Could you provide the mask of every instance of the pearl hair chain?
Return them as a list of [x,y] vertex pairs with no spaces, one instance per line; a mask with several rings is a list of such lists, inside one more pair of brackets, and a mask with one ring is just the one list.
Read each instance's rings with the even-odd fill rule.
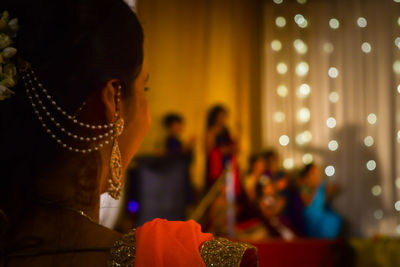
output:
[[[78,121],[75,117],[70,115],[57,104],[41,83],[40,84],[33,70],[29,72],[25,73],[21,76],[26,89],[26,92],[30,101],[35,114],[41,123],[42,126],[51,137],[59,144],[70,151],[81,153],[88,153],[99,150],[109,143],[114,137],[114,132],[115,125],[112,123],[101,125],[92,125]],[[71,132],[66,130],[50,113],[40,97],[40,95],[36,89],[33,81],[35,81],[45,97],[52,105],[58,111],[66,118],[75,124],[88,129],[97,130],[104,130],[109,129],[108,132],[92,137],[80,136]],[[90,142],[100,142],[96,146],[85,149],[77,148],[70,146],[65,143],[58,137],[54,133],[45,122],[44,119],[37,106],[40,106],[40,108],[49,120],[64,134],[76,140]],[[120,88],[119,86],[117,96],[117,101],[120,102]],[[100,141],[107,138],[105,141],[101,142]],[[38,104],[35,103],[35,99]]]

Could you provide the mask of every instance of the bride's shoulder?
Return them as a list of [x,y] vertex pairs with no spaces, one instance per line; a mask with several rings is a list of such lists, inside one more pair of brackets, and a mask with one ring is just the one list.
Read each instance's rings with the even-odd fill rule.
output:
[[173,266],[225,266],[229,267],[238,266],[257,266],[257,255],[255,247],[245,243],[232,242],[227,239],[214,239],[212,234],[202,232],[200,225],[193,221],[169,221],[161,219],[155,219],[132,231],[116,242],[111,252],[110,262],[108,266]]

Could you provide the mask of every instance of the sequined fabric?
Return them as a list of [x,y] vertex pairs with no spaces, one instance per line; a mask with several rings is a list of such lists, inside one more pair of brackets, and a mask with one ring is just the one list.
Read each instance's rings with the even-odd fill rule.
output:
[[256,252],[256,248],[248,244],[244,243],[233,242],[223,238],[220,238],[207,241],[202,245],[200,249],[200,253],[207,267],[239,267],[241,263],[246,250],[250,249]]
[[136,245],[135,228],[128,233],[128,234],[124,235],[121,239],[116,242],[110,252],[110,258],[107,264],[108,267],[133,267],[134,265],[136,253]]

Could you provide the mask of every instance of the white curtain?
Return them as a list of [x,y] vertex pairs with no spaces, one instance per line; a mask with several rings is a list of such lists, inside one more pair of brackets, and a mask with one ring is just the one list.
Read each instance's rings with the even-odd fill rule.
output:
[[400,0],[266,0],[264,6],[264,19],[263,26],[264,50],[262,67],[263,147],[275,147],[280,153],[284,167],[294,169],[313,159],[320,167],[325,178],[337,182],[341,187],[343,192],[334,200],[334,207],[345,219],[350,227],[349,232],[354,236],[368,236],[379,234],[400,235],[400,201],[400,144],[400,85],[400,37],[400,7]]

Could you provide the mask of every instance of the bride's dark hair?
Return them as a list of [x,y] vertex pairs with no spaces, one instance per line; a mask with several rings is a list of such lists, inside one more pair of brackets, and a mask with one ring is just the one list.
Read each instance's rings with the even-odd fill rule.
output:
[[[122,87],[122,97],[128,97],[132,84],[140,72],[143,59],[143,34],[141,26],[136,16],[122,0],[37,0],[1,0],[0,9],[9,11],[11,18],[18,17],[20,28],[14,45],[18,50],[18,56],[31,63],[40,80],[59,105],[72,114],[76,111],[80,104],[101,89],[110,79],[118,79]],[[9,224],[13,224],[36,199],[34,190],[36,175],[39,171],[65,159],[84,157],[61,149],[43,130],[33,112],[21,82],[15,88],[12,98],[0,102],[0,172],[0,224],[6,223],[3,212],[8,215]],[[5,228],[0,225],[0,231]]]

